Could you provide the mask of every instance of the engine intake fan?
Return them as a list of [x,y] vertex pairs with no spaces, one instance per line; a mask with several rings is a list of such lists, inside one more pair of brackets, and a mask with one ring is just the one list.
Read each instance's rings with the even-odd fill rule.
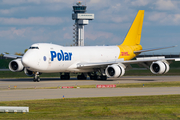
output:
[[154,74],[164,74],[168,72],[170,68],[168,63],[167,62],[159,61],[155,61],[157,62],[153,62],[150,67],[151,72]]
[[107,76],[107,77],[111,77],[118,78],[124,75],[125,74],[125,70],[123,66],[115,64],[114,65],[110,65],[106,68],[105,73]]

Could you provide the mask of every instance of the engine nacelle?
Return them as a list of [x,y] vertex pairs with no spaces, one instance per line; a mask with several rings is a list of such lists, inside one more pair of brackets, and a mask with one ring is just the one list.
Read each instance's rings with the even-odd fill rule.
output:
[[25,68],[24,71],[25,74],[30,77],[34,76],[34,72],[31,71]]
[[150,67],[151,72],[154,74],[164,74],[168,72],[170,68],[169,66],[170,65],[165,62],[161,61],[155,61],[157,62],[153,62]]
[[9,64],[9,69],[14,72],[19,72],[23,71],[24,67],[21,61],[21,59],[14,59],[16,60],[12,60]]
[[107,77],[111,77],[118,78],[124,75],[125,74],[125,70],[123,66],[116,64],[112,65],[110,65],[106,68],[105,73],[107,76]]

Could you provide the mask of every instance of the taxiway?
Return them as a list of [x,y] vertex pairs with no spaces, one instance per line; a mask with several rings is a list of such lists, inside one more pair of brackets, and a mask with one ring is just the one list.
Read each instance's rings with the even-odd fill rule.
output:
[[15,86],[17,86],[17,88],[34,88],[34,87],[38,88],[49,87],[66,86],[84,85],[89,85],[106,84],[112,84],[129,83],[139,83],[156,82],[161,82],[176,81],[180,81],[180,76],[123,76],[125,77],[117,78],[108,78],[108,80],[78,80],[74,78],[73,78],[70,80],[61,80],[58,78],[42,78],[40,82],[34,82],[33,83],[32,78],[28,78],[14,79],[0,79],[0,89],[5,89],[9,87],[9,85],[12,89]]
[[105,97],[124,96],[132,96],[153,95],[165,95],[176,94],[180,94],[180,87],[164,87],[142,88],[98,88],[82,89],[84,88],[76,89],[27,89],[9,90],[8,87],[12,87],[17,86],[17,88],[37,88],[63,86],[88,85],[107,84],[136,83],[157,82],[179,81],[180,81],[180,76],[139,76],[135,77],[133,76],[131,77],[124,77],[117,79],[108,79],[107,81],[89,80],[77,80],[73,79],[69,80],[60,80],[55,78],[53,79],[42,79],[42,81],[38,83],[39,82],[32,82],[32,79],[0,79],[0,101],[5,101],[26,100],[47,99],[62,99],[64,95],[66,99],[67,98],[98,97]]

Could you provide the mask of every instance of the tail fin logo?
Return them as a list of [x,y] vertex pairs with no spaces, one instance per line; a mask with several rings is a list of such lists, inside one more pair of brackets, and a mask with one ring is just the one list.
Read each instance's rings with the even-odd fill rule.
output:
[[127,52],[121,52],[120,56],[129,56],[131,55]]

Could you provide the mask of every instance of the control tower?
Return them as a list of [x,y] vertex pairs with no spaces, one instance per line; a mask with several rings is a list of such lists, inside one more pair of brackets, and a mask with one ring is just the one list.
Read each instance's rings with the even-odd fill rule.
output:
[[73,31],[74,37],[73,35],[74,40],[73,41],[75,46],[84,46],[84,26],[89,24],[89,20],[93,20],[94,18],[94,14],[92,14],[86,13],[86,8],[88,7],[84,5],[83,6],[81,2],[77,2],[76,5],[73,6],[73,11],[74,13],[72,15],[72,19],[75,20],[74,29],[73,27],[74,33]]

